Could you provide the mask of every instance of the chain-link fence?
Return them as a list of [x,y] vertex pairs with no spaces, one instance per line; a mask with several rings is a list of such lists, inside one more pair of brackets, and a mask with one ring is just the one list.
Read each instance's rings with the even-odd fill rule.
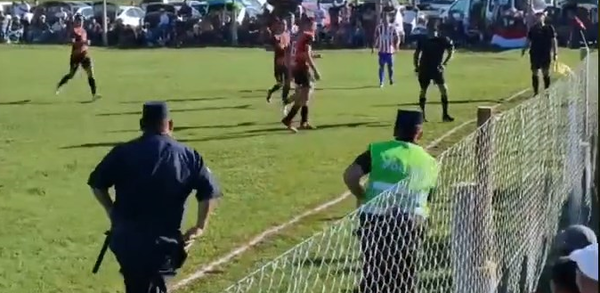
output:
[[571,223],[584,223],[590,217],[590,190],[591,158],[589,144],[592,134],[598,134],[597,55],[588,57],[572,74],[561,79],[540,96],[526,101],[509,111],[493,116],[476,131],[439,156],[440,172],[436,189],[429,197],[429,215],[427,220],[417,215],[397,212],[398,200],[403,200],[407,194],[399,191],[406,184],[401,182],[368,204],[371,214],[358,210],[305,241],[228,288],[225,292],[278,292],[301,293],[315,292],[406,293],[533,292],[560,222],[561,215],[567,214]]

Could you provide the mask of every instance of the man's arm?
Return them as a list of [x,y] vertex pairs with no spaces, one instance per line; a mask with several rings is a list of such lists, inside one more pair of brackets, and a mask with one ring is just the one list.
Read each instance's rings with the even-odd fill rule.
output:
[[454,52],[454,48],[455,48],[452,40],[448,38],[446,38],[446,47],[447,55],[443,63],[444,67],[450,61],[453,56]]
[[394,32],[394,45],[396,50],[398,50],[400,47],[401,42],[402,38],[401,35],[398,30],[394,27],[393,34]]
[[422,47],[421,40],[418,40],[417,42],[417,46],[413,55],[413,60],[415,71],[415,72],[418,71],[418,67],[420,58],[421,57]]
[[198,202],[198,208],[197,217],[195,225],[188,230],[185,234],[184,237],[186,244],[186,249],[188,249],[193,243],[196,238],[201,235],[208,225],[210,215],[216,203],[216,199],[222,196],[222,193],[216,181],[209,168],[205,164],[201,156],[195,151],[194,155],[196,163],[196,172],[193,184],[193,186],[196,191],[196,198]]
[[525,44],[523,48],[521,53],[523,57],[527,51],[530,47],[531,43],[531,30],[530,30],[527,35],[526,43]]
[[366,193],[364,187],[360,183],[361,178],[370,172],[371,167],[371,163],[370,152],[366,151],[358,156],[353,163],[348,166],[343,175],[343,179],[345,184],[351,193],[356,197],[357,201],[357,207],[363,204],[365,197]]
[[552,47],[553,59],[556,60],[558,55],[558,49],[557,34],[555,28],[551,25],[549,25],[550,35],[551,33],[552,39]]
[[110,195],[109,190],[116,182],[120,168],[119,164],[120,160],[118,156],[119,150],[119,145],[110,151],[101,161],[91,173],[88,180],[88,185],[90,186],[95,197],[109,217],[113,207],[113,201]]
[[306,53],[307,55],[306,57],[309,65],[311,69],[314,73],[317,80],[320,79],[320,73],[316,66],[315,62],[314,61],[312,49],[312,44],[314,40],[311,36],[311,39],[308,41]]

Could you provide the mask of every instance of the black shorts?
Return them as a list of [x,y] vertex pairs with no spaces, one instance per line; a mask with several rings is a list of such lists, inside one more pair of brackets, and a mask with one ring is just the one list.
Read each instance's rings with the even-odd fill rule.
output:
[[277,83],[282,83],[288,80],[289,75],[287,66],[279,64],[275,64],[274,67],[274,76]]
[[92,63],[91,59],[88,55],[84,53],[85,54],[72,54],[70,58],[70,62],[69,62],[71,71],[72,70],[76,70],[81,64],[81,67],[87,70],[87,69],[91,69],[92,65]]
[[427,89],[430,84],[432,80],[436,85],[441,85],[445,84],[445,82],[444,73],[442,69],[434,68],[436,69],[419,69],[418,75],[418,79],[421,89]]
[[549,70],[551,65],[551,58],[550,53],[541,54],[535,53],[530,53],[530,61],[531,69],[534,70]]
[[311,80],[312,80],[310,72],[308,68],[295,68],[293,72],[294,81],[297,86],[302,87],[307,87],[311,86]]

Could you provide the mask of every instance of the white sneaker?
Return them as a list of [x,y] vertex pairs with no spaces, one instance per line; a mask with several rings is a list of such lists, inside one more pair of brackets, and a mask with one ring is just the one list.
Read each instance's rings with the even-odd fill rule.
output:
[[92,96],[92,100],[91,101],[93,102],[101,98],[102,97],[98,94],[96,94]]

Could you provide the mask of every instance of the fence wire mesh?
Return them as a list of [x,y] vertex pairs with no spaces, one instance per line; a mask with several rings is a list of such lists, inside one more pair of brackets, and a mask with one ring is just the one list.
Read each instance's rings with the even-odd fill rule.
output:
[[590,133],[598,133],[598,88],[597,55],[591,55],[570,75],[562,78],[540,96],[533,98],[506,112],[497,115],[439,157],[440,171],[436,188],[429,198],[430,214],[426,220],[394,208],[401,197],[398,192],[407,182],[401,182],[366,205],[385,209],[377,215],[356,211],[263,266],[224,291],[229,293],[272,292],[306,293],[313,292],[407,293],[412,292],[428,293],[507,292],[533,292],[542,269],[566,202],[570,202],[568,212],[584,223],[589,214],[592,196],[581,186],[587,159],[582,143],[590,140]]

